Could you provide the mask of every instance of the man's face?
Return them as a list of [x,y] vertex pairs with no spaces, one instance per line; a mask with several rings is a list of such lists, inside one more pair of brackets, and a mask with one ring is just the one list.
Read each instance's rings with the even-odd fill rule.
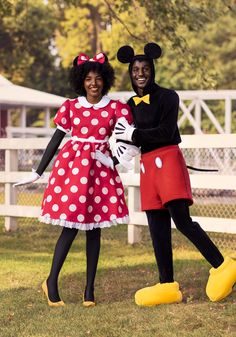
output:
[[148,83],[151,77],[151,69],[150,65],[148,61],[140,61],[136,60],[133,65],[131,71],[131,78],[133,83],[138,89],[142,91]]

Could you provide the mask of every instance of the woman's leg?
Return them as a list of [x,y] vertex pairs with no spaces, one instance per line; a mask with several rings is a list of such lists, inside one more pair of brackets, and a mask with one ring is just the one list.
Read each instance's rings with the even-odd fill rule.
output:
[[72,243],[76,236],[78,232],[78,230],[74,228],[73,229],[64,227],[58,240],[55,247],[54,254],[52,262],[51,270],[49,276],[47,280],[48,293],[49,299],[53,302],[57,302],[61,300],[59,295],[58,288],[58,277],[61,269],[68,253],[70,249]]
[[210,264],[215,268],[219,267],[223,263],[224,259],[221,253],[198,223],[193,221],[190,216],[189,211],[188,201],[183,199],[177,199],[179,200],[174,200],[166,204],[167,209],[168,209],[177,229],[185,235],[195,246],[201,253]]
[[171,219],[168,210],[151,210],[146,212],[150,233],[152,240],[154,251],[155,256],[159,272],[160,283],[174,282],[173,275],[173,258],[172,253],[171,230]]
[[101,228],[97,228],[95,229],[86,231],[86,247],[87,267],[86,286],[84,294],[84,300],[86,301],[90,301],[94,302],[94,282],[96,274],[97,266],[99,257],[100,249]]

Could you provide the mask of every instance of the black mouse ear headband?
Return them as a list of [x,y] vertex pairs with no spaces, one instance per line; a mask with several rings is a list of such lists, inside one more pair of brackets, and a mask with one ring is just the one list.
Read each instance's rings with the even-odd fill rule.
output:
[[[134,58],[135,57],[133,48],[127,45],[120,47],[117,53],[117,59],[122,63],[131,63]],[[149,43],[145,45],[144,50],[144,55],[141,56],[145,56],[150,59],[157,59],[161,56],[162,52],[162,50],[160,46],[158,44],[154,43]]]

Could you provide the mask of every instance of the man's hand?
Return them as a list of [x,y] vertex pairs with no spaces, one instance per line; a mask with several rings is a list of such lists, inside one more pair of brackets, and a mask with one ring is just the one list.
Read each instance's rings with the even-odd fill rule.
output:
[[115,138],[118,139],[127,141],[131,141],[132,139],[132,135],[135,129],[134,127],[128,124],[127,120],[123,117],[122,117],[117,120],[114,130]]
[[110,156],[106,156],[105,154],[98,150],[96,150],[95,153],[95,159],[97,160],[107,167],[112,169],[113,171],[114,169],[114,163],[111,157]]
[[32,183],[39,179],[41,176],[36,173],[35,170],[32,169],[32,171],[30,177],[21,181],[17,183],[13,184],[13,187],[20,186]]

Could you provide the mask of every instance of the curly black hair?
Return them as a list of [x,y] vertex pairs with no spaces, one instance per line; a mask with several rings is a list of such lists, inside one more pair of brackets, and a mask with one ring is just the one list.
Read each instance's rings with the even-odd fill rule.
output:
[[102,95],[106,95],[109,91],[112,86],[113,86],[115,79],[114,69],[108,61],[108,60],[105,54],[104,53],[106,61],[104,63],[94,62],[87,61],[82,64],[78,65],[77,62],[78,56],[74,59],[72,68],[70,70],[69,79],[71,86],[76,93],[81,96],[86,96],[86,92],[84,88],[84,81],[87,75],[90,71],[96,72],[101,75],[103,80],[104,86],[103,85]]

